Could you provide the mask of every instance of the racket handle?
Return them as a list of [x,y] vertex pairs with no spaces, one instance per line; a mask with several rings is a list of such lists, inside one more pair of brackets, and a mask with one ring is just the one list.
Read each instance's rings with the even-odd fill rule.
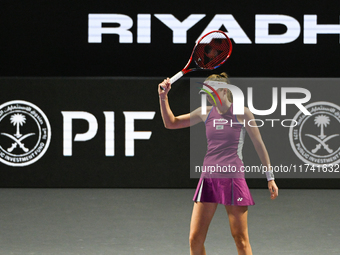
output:
[[170,83],[172,84],[182,77],[184,74],[181,70],[180,72],[179,72],[172,77],[170,79]]
[[[170,78],[170,83],[172,84],[182,77],[184,74],[181,70],[180,72],[179,72]],[[162,87],[161,85],[161,89],[164,90],[166,90]]]

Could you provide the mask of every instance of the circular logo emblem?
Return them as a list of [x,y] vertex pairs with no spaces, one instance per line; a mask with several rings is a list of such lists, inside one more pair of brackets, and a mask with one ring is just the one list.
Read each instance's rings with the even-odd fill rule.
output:
[[25,101],[15,100],[17,101],[11,101],[1,105],[0,110],[0,161],[5,164],[11,166],[26,166],[35,162],[41,158],[49,147],[51,136],[51,129],[50,124],[46,116],[42,111],[42,110],[33,104]]
[[305,115],[300,111],[295,115],[294,119],[297,123],[294,127],[290,127],[289,134],[290,143],[296,155],[304,162],[308,164],[320,166],[327,164],[335,164],[340,162],[340,108],[339,106],[329,102],[314,102],[304,107],[312,114],[310,115]]

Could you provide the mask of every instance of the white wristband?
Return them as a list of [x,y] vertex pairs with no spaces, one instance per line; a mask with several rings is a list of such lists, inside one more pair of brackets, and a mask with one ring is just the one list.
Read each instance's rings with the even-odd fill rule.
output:
[[274,176],[273,171],[267,171],[265,172],[266,174],[267,181],[270,181],[275,179]]

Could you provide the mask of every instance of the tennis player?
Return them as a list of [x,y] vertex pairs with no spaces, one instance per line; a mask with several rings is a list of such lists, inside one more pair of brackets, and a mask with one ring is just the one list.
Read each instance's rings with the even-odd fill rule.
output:
[[[229,83],[226,73],[209,75],[204,84],[202,92],[208,91],[214,94],[212,88],[217,91],[222,103],[221,105],[215,94],[216,105],[211,97],[207,96],[208,101],[214,106],[207,106],[208,114],[202,115],[200,107],[190,113],[178,116],[174,116],[169,105],[168,98],[168,93],[171,88],[169,77],[158,85],[161,113],[165,127],[171,129],[176,129],[188,127],[201,122],[205,122],[208,147],[203,164],[203,168],[217,165],[221,167],[230,165],[236,169],[241,170],[243,165],[242,158],[242,148],[246,131],[253,142],[256,151],[263,165],[270,169],[270,160],[265,146],[258,128],[255,123],[253,115],[246,106],[244,115],[233,115],[233,101],[232,94],[228,88],[217,88],[222,83]],[[189,239],[191,255],[202,255],[206,254],[204,244],[210,223],[215,212],[218,204],[224,204],[229,218],[231,233],[234,239],[237,249],[239,255],[251,255],[252,252],[249,240],[247,219],[248,213],[248,206],[255,205],[244,177],[244,171],[228,172],[219,173],[215,172],[202,171],[193,200],[195,201],[192,213]],[[274,176],[272,171],[267,171],[266,174],[271,199],[275,199],[278,195],[278,188],[274,180]],[[218,129],[215,124],[217,119],[222,119],[229,120],[227,124],[221,125]]]

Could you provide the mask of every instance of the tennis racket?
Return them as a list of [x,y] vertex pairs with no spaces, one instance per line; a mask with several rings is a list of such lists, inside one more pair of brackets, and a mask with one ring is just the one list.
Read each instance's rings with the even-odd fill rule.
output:
[[227,60],[231,54],[232,50],[232,44],[228,36],[224,32],[219,30],[215,30],[208,33],[199,38],[197,42],[187,63],[183,69],[172,77],[170,79],[171,85],[184,75],[190,72],[200,70],[212,70],[217,68],[223,64]]

